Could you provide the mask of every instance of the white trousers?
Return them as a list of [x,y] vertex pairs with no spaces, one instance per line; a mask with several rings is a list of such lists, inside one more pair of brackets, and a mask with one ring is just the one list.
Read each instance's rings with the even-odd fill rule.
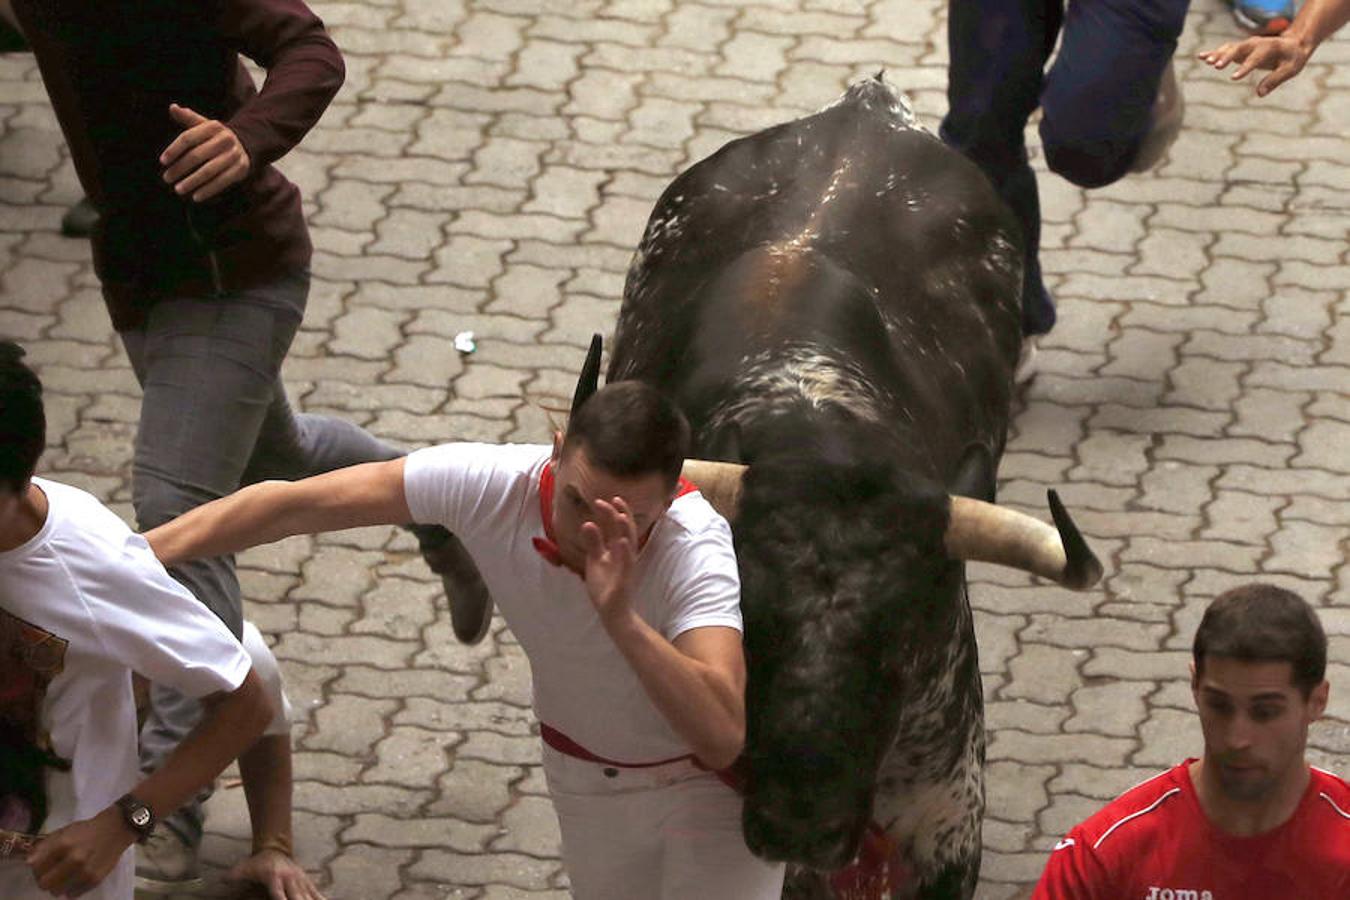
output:
[[744,841],[741,822],[742,798],[715,776],[685,761],[644,769],[615,769],[567,756],[546,745],[543,749],[544,770],[561,831],[564,861],[576,900],[779,900],[785,872],[784,864],[764,862],[751,854]]

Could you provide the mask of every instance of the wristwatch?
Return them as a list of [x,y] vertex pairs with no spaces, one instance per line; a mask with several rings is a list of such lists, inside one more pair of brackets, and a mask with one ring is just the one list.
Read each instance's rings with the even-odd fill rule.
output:
[[137,843],[145,843],[154,831],[157,820],[150,808],[129,793],[115,801],[127,826],[137,834]]

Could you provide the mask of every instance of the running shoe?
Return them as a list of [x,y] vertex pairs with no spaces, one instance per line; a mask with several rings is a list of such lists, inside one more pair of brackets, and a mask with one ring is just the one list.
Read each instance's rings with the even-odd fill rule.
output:
[[1229,0],[1234,17],[1240,27],[1254,35],[1269,36],[1278,35],[1288,28],[1295,15],[1295,5],[1293,0]]

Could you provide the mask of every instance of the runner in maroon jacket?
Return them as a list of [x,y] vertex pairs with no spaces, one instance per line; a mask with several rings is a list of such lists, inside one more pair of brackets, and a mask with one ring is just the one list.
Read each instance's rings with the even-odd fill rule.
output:
[[1350,785],[1337,776],[1308,765],[1305,754],[1309,725],[1325,712],[1329,688],[1325,676],[1327,641],[1313,609],[1292,593],[1267,585],[1249,585],[1224,593],[1208,608],[1195,637],[1192,685],[1204,737],[1204,753],[1132,789],[1069,832],[1055,847],[1032,900],[1312,900],[1350,896]]

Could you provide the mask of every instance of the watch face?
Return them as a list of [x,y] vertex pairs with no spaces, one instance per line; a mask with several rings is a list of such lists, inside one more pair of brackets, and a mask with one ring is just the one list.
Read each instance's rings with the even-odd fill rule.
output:
[[144,807],[140,807],[134,809],[131,813],[131,820],[134,825],[139,828],[144,828],[150,823],[151,817],[150,811]]

